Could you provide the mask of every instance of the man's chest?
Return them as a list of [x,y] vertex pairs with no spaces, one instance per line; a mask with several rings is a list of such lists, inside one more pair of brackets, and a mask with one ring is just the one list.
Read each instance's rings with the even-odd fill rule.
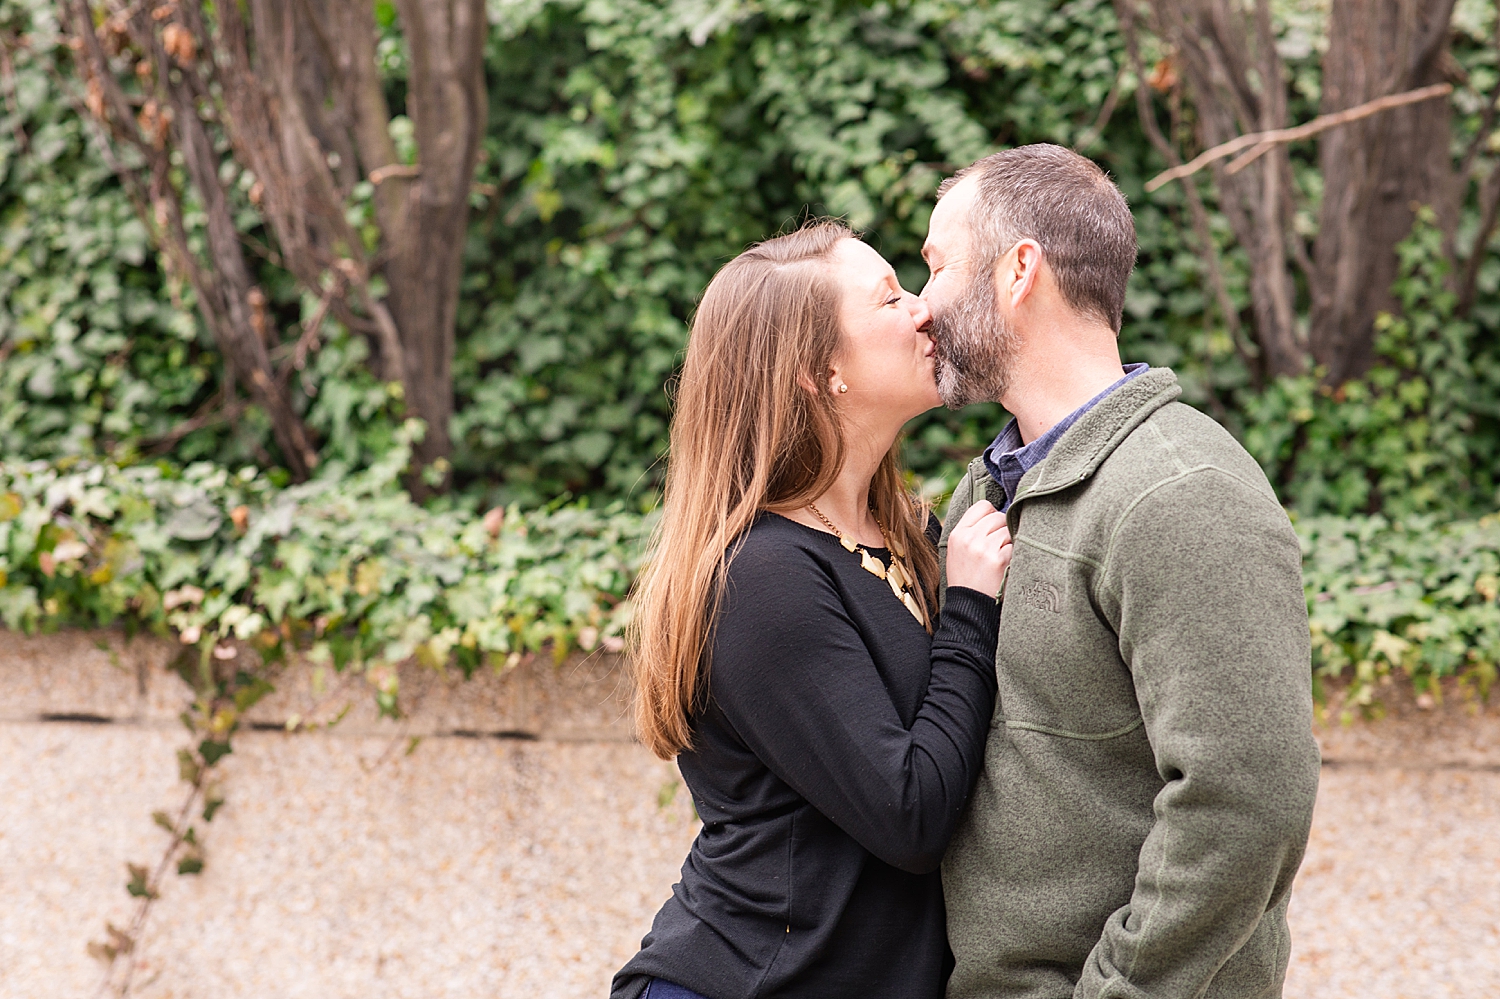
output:
[[1004,589],[997,654],[1000,708],[1007,723],[1033,726],[1058,733],[1086,737],[1109,736],[1140,722],[1132,676],[1118,638],[1097,595],[1103,555],[1088,524],[1080,524],[1075,506],[1045,498],[1021,504],[1015,517],[1014,550]]

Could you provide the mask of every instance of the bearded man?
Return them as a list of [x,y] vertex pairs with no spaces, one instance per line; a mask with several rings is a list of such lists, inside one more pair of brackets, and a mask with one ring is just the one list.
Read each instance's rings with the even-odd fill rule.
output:
[[956,959],[949,999],[1259,999],[1281,995],[1290,944],[1285,911],[1309,831],[1321,760],[1311,732],[1310,646],[1298,540],[1263,471],[1222,426],[1184,404],[1172,370],[1121,364],[1117,340],[1137,244],[1132,217],[1121,193],[1094,163],[1058,146],[1036,145],[993,154],[957,174],[941,186],[924,249],[940,392],[949,408],[995,400],[1014,416],[957,485],[944,534],[981,498],[1006,511],[1015,550],[1004,589],[996,666],[1000,691],[981,778],[942,866],[950,942]]

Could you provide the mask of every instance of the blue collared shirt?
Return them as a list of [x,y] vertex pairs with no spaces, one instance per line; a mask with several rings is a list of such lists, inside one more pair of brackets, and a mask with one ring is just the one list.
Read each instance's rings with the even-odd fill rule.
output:
[[1112,392],[1131,379],[1145,372],[1149,367],[1148,363],[1140,362],[1124,366],[1124,376],[1050,428],[1045,433],[1028,444],[1023,444],[1017,421],[1013,418],[983,453],[983,459],[988,472],[1002,488],[1004,495],[1002,511],[1008,509],[1025,474],[1046,458],[1055,444],[1078,419]]

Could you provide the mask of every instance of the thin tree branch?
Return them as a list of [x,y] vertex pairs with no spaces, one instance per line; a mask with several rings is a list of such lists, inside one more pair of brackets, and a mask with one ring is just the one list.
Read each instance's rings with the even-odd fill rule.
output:
[[[1195,236],[1200,248],[1210,288],[1235,350],[1258,388],[1260,381],[1260,371],[1244,345],[1239,313],[1228,290],[1224,277],[1218,248],[1213,239],[1207,211],[1196,185],[1188,182],[1184,186]],[[1131,0],[1115,0],[1115,5],[1132,70],[1136,78],[1135,94],[1139,119],[1149,140],[1170,166],[1180,166],[1183,161],[1176,148],[1162,132],[1151,102],[1151,96],[1144,83],[1145,73],[1139,46]],[[1220,407],[1217,396],[1210,390],[1210,398]]]
[[221,406],[215,404],[226,398],[226,393],[222,391],[215,394],[193,417],[181,422],[159,437],[150,440],[145,453],[153,455],[165,454],[181,440],[196,431],[222,423],[232,422],[247,407],[248,401],[241,399],[231,399]]
[[322,325],[329,312],[334,298],[345,290],[341,281],[335,280],[325,292],[312,318],[303,325],[303,330],[291,352],[291,356],[287,363],[283,364],[277,375],[279,381],[285,383],[294,369],[300,371],[304,369],[307,357],[314,344],[318,341]]
[[1482,216],[1481,224],[1465,266],[1460,286],[1458,313],[1468,315],[1472,308],[1477,292],[1477,281],[1480,268],[1486,256],[1487,246],[1500,220],[1500,165],[1497,165],[1486,179],[1480,193]]
[[1454,11],[1456,0],[1425,0],[1431,7],[1429,14],[1431,18],[1424,36],[1414,46],[1406,80],[1413,82],[1420,78],[1424,68],[1440,54],[1447,40]]
[[11,53],[12,48],[21,44],[11,32],[0,33],[0,87],[4,92],[5,103],[13,119],[12,129],[20,152],[24,153],[29,147],[29,138],[23,126],[23,117],[16,95],[16,76]]
[[[1489,138],[1494,126],[1497,113],[1497,104],[1500,104],[1500,78],[1494,88],[1488,93],[1480,127],[1466,149],[1459,174],[1466,185],[1471,175],[1474,162],[1485,141]],[[1497,53],[1500,53],[1500,16],[1497,16],[1494,31],[1493,45]]]
[[1303,125],[1244,135],[1209,149],[1187,164],[1167,170],[1148,181],[1145,188],[1148,193],[1156,191],[1170,182],[1188,177],[1213,163],[1249,149],[1248,153],[1228,165],[1226,173],[1236,173],[1275,146],[1305,139],[1325,131],[1387,110],[1449,95],[1454,89],[1451,84],[1443,83],[1382,97],[1343,111],[1322,115]]
[[[1122,68],[1117,74],[1111,89],[1108,93],[1093,124],[1083,132],[1073,148],[1079,150],[1086,149],[1101,137],[1117,106],[1123,86],[1126,71]],[[481,185],[475,184],[475,190]]]
[[371,171],[368,176],[369,181],[374,185],[379,185],[386,180],[392,178],[414,178],[420,176],[421,170],[420,165],[387,164]]
[[397,325],[384,301],[376,298],[370,293],[368,283],[362,289],[368,310],[375,323],[381,348],[382,357],[387,369],[385,373],[387,380],[405,382],[404,354]]

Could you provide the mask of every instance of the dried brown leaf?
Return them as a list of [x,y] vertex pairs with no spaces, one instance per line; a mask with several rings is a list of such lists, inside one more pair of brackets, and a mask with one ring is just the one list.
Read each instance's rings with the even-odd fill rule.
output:
[[167,53],[181,66],[190,67],[196,62],[197,48],[196,41],[191,32],[181,24],[170,23],[162,30],[162,43]]
[[1166,93],[1172,90],[1177,86],[1179,79],[1178,72],[1173,58],[1169,56],[1157,62],[1148,75],[1146,82],[1151,89],[1159,93]]

